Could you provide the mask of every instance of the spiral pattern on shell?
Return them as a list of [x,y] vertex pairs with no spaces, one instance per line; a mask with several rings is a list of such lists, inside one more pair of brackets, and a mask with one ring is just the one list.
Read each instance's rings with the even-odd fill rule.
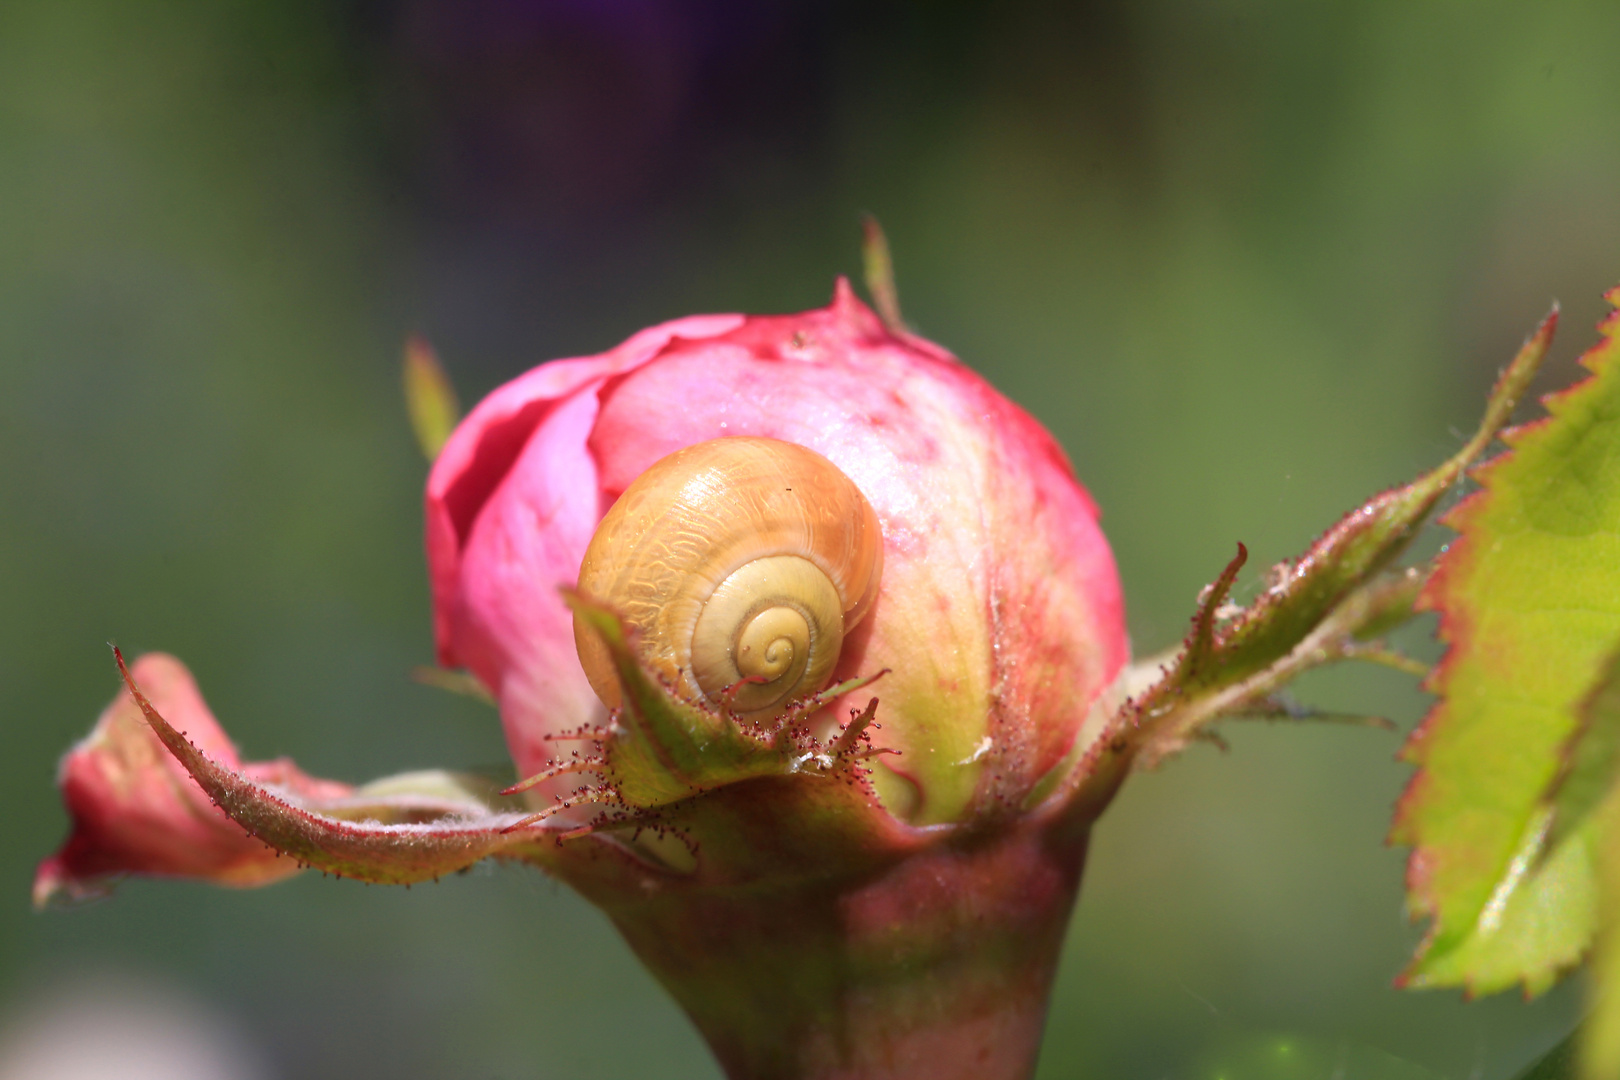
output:
[[[656,462],[627,488],[601,521],[584,557],[578,582],[580,591],[610,604],[634,631],[641,660],[685,698],[715,706],[726,696],[735,715],[763,720],[822,688],[832,676],[846,633],[863,619],[875,598],[881,573],[882,536],[875,512],[851,479],[820,454],[796,444],[761,437],[729,437],[692,445]],[[575,638],[584,670],[598,696],[612,708],[620,704],[620,687],[602,642],[576,619]]]

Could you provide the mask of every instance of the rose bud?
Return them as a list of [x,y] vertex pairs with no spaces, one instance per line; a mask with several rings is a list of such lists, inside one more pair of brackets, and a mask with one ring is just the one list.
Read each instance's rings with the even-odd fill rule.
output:
[[[891,334],[842,282],[829,309],[782,317],[705,316],[662,324],[599,356],[545,364],[494,392],[463,421],[436,461],[427,489],[428,546],[440,663],[472,670],[496,696],[520,772],[537,773],[556,753],[547,736],[607,721],[607,709],[577,657],[575,621],[558,588],[580,583],[580,565],[605,513],[636,480],[670,454],[717,439],[713,452],[747,458],[757,436],[808,448],[836,468],[875,514],[882,545],[875,593],[827,669],[796,696],[879,670],[881,745],[901,753],[881,758],[872,778],[887,812],[914,825],[961,822],[1019,804],[1071,748],[1088,707],[1124,664],[1128,653],[1117,574],[1090,500],[1046,430],[942,349],[915,336]],[[686,571],[699,593],[684,616],[689,621],[720,580],[756,554],[734,543],[719,555],[725,567],[691,566]],[[646,583],[625,576],[595,599],[622,611]],[[758,556],[802,555],[825,564],[832,555],[793,551],[775,534],[759,537]],[[636,529],[598,542],[604,550],[645,542]],[[741,464],[728,467],[767,487],[773,480]],[[747,489],[719,493],[721,503],[755,499]],[[837,505],[826,512],[851,521],[864,511]],[[862,700],[834,702],[827,712],[839,716]],[[642,515],[660,513],[643,496]]]
[[[1063,829],[1042,795],[1077,767],[1086,713],[1128,659],[1119,582],[1093,506],[1051,435],[941,348],[882,323],[840,281],[831,307],[788,317],[692,317],[649,329],[602,356],[546,364],[495,391],[466,418],[439,454],[427,488],[428,541],[440,662],[470,669],[498,701],[514,758],[542,796],[537,814],[619,845],[663,872],[654,902],[639,879],[573,855],[553,867],[604,908],[696,1020],[732,1076],[1018,1076],[1032,1065],[1049,981],[1079,873],[1085,828]],[[802,760],[847,784],[797,774]]]

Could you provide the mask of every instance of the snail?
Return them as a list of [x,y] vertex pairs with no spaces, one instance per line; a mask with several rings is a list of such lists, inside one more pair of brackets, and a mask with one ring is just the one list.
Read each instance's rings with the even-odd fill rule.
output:
[[[612,605],[632,630],[642,662],[685,700],[726,707],[741,720],[765,721],[827,685],[847,633],[865,617],[875,599],[881,573],[882,535],[875,512],[853,481],[822,455],[796,444],[763,437],[728,437],[692,445],[658,461],[629,485],[603,518],[586,551],[578,581],[580,591]],[[603,643],[576,617],[575,638],[582,665],[595,692],[611,709],[620,705],[620,687]]]

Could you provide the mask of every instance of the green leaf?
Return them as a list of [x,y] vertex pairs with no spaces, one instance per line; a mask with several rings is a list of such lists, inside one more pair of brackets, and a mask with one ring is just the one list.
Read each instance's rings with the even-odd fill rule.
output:
[[[1400,803],[1390,839],[1414,847],[1407,876],[1412,914],[1432,919],[1428,935],[1402,980],[1408,986],[1455,986],[1486,994],[1521,982],[1527,993],[1539,993],[1583,956],[1597,925],[1598,882],[1594,853],[1600,841],[1585,765],[1568,756],[1579,712],[1620,635],[1620,367],[1615,364],[1620,318],[1613,314],[1600,327],[1604,338],[1581,359],[1592,377],[1545,401],[1550,417],[1503,434],[1510,451],[1474,471],[1482,488],[1445,519],[1461,536],[1444,555],[1422,601],[1440,612],[1440,636],[1450,646],[1429,687],[1441,697],[1409,743],[1404,755],[1419,767]],[[1601,758],[1614,748],[1597,740],[1585,751]]]
[[1620,649],[1609,657],[1601,677],[1582,703],[1578,720],[1579,727],[1568,754],[1565,771],[1554,797],[1558,824],[1579,830],[1597,815],[1602,839],[1596,855],[1599,866],[1599,911],[1604,913],[1592,978],[1595,999],[1592,1014],[1582,1027],[1581,1076],[1588,1080],[1613,1080],[1620,1075],[1620,942],[1617,938],[1616,900],[1620,898],[1620,831],[1613,823],[1619,798],[1620,760]]
[[[1580,1063],[1582,1080],[1613,1080],[1620,1075],[1620,939],[1616,939],[1620,927],[1611,913],[1601,930],[1600,945],[1592,970],[1593,1011],[1581,1029]],[[1611,818],[1601,854],[1601,910],[1612,913],[1620,896],[1620,830],[1613,827]]]
[[1603,664],[1600,676],[1576,709],[1576,729],[1563,756],[1562,766],[1551,793],[1554,816],[1549,842],[1555,844],[1584,825],[1606,800],[1620,775],[1620,650],[1613,650]]

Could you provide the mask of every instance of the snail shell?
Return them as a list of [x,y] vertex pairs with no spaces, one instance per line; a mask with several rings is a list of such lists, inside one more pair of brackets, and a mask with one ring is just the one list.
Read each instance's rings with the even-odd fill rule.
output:
[[[627,488],[603,518],[584,556],[578,583],[580,591],[610,604],[633,629],[642,661],[686,699],[718,705],[729,687],[731,711],[745,719],[769,719],[796,699],[818,692],[832,675],[846,633],[863,619],[875,597],[881,572],[882,536],[875,512],[852,480],[820,454],[795,444],[761,437],[729,437],[692,445],[656,462]],[[600,638],[575,619],[576,646],[593,690],[610,708],[620,705],[620,686]]]

